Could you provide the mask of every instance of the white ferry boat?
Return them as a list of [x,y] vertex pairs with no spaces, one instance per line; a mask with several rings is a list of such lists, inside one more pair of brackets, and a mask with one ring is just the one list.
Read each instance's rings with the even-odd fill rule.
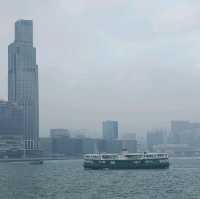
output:
[[147,152],[141,153],[130,153],[124,152],[126,153],[118,154],[103,154],[105,153],[99,154],[88,154],[84,155],[84,161],[83,165],[85,169],[162,169],[169,168],[169,161],[168,154],[166,153],[145,153]]

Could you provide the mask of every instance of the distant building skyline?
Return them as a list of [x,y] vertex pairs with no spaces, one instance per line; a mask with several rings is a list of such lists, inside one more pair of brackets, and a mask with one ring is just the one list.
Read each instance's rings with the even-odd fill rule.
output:
[[122,139],[127,140],[136,140],[137,135],[135,134],[137,133],[124,133],[122,137]]
[[118,121],[106,120],[108,121],[103,121],[102,124],[102,130],[103,136],[102,134],[103,139],[107,140],[111,140],[118,139]]
[[25,134],[24,136],[26,149],[38,149],[39,127],[39,108],[38,73],[38,67],[36,63],[36,48],[33,47],[33,20],[19,20],[15,22],[15,38],[14,42],[9,45],[8,50],[8,101],[15,102],[19,105],[23,107],[24,115],[24,124]]
[[148,150],[153,151],[153,147],[157,145],[164,144],[165,140],[164,137],[166,133],[166,132],[160,129],[156,130],[148,131],[147,134],[146,138],[147,144],[147,146]]
[[[19,65],[22,63],[24,64],[27,60],[22,58],[18,59],[17,56],[21,53],[19,44],[20,44],[25,47],[30,46],[32,46],[35,58],[31,61],[35,62],[36,70],[35,72],[37,77],[38,78],[38,68],[36,62],[36,50],[33,46],[33,21],[31,20],[17,20],[15,24],[15,37],[14,41],[10,46],[9,44],[9,49],[12,49],[12,45],[16,44],[16,57],[15,57],[10,61],[10,54],[8,58],[8,61],[10,66],[10,62],[13,62],[12,64],[18,61]],[[8,91],[8,97],[9,101],[14,95],[14,98],[20,98],[25,95],[23,94],[19,94],[21,91],[21,93],[25,90],[29,90],[22,86],[23,84],[26,85],[28,84],[24,83],[19,83],[21,80],[20,79],[23,76],[22,73],[17,77],[20,77],[18,80],[20,80],[18,83],[13,84],[14,81],[18,79],[14,77],[13,79],[13,77],[15,72],[18,73],[15,71],[13,72],[11,68],[9,66],[8,76],[8,82],[9,86]],[[29,148],[33,148],[38,147],[38,138],[36,139],[28,139],[32,136],[28,136],[30,137],[26,139],[28,142],[28,146]],[[35,121],[37,122],[37,120],[38,120],[38,136],[39,136],[39,103],[38,101],[38,106],[38,110],[36,114],[34,115],[38,115],[38,119],[37,118]],[[17,85],[19,85],[21,84],[21,88],[23,88],[18,94],[16,93],[19,87]],[[35,92],[38,99],[38,80],[37,78],[37,92]],[[17,86],[11,86],[10,87],[10,82],[12,82],[11,84],[15,85]],[[31,87],[30,92],[31,92],[35,89]],[[32,93],[28,96],[25,96],[29,98]],[[29,101],[28,104],[31,101],[27,99],[25,100]],[[11,51],[13,50],[9,50],[9,52]],[[14,70],[16,69],[18,68],[14,68]],[[26,62],[29,64],[31,63]],[[28,71],[27,72],[26,74],[28,74]],[[31,72],[32,68],[31,70],[29,72]],[[12,101],[16,101],[16,99],[15,100]],[[11,95],[9,94],[12,93]],[[30,110],[29,113],[31,112]],[[28,125],[28,120],[27,123]]]
[[56,129],[50,129],[50,137],[53,137],[51,138],[56,137],[70,137],[70,133],[68,129],[58,128]]
[[172,140],[174,144],[184,144],[195,145],[200,143],[200,123],[187,121],[179,120],[174,120],[172,121],[171,122],[171,126]]
[[[106,1],[63,1],[58,6],[56,0],[40,1],[30,0],[30,3],[26,1],[4,1],[1,5],[0,20],[1,24],[0,39],[0,52],[1,56],[0,63],[0,81],[1,85],[0,94],[2,98],[7,99],[7,46],[13,39],[13,21],[25,18],[34,20],[34,45],[37,49],[37,63],[40,67],[39,73],[40,83],[40,136],[48,136],[50,128],[59,127],[75,129],[87,129],[100,137],[102,135],[101,122],[108,118],[113,118],[121,123],[119,128],[121,132],[135,132],[143,136],[148,129],[159,128],[169,128],[170,120],[185,120],[198,121],[200,117],[199,101],[200,97],[197,85],[200,85],[199,68],[200,59],[199,52],[199,46],[200,34],[198,13],[200,1],[143,1],[136,0],[130,1],[116,0]],[[118,13],[123,9],[123,15]]]

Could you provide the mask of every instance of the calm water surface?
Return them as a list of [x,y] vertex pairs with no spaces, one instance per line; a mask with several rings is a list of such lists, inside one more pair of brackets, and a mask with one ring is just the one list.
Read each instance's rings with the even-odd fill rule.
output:
[[27,163],[0,163],[0,199],[180,199],[200,199],[200,159],[172,159],[170,169],[164,170],[130,170],[110,171],[106,170],[98,171],[91,171],[82,169],[82,160],[51,161],[47,161],[42,165],[30,165]]

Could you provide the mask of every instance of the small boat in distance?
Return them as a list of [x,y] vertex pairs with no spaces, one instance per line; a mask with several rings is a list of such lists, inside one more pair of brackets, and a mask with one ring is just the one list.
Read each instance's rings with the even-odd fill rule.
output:
[[43,160],[34,160],[29,163],[32,165],[39,165],[43,164]]
[[147,152],[141,153],[129,153],[125,151],[121,154],[108,154],[104,153],[100,154],[88,154],[84,155],[84,160],[83,167],[86,169],[162,169],[169,168],[169,161],[168,154],[166,153],[145,153]]

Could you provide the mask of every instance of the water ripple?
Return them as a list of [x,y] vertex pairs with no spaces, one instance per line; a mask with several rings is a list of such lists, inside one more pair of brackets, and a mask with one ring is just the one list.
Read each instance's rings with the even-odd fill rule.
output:
[[130,170],[110,171],[106,170],[100,171],[84,170],[82,167],[82,160],[55,161],[48,161],[41,165],[29,165],[28,163],[14,164],[0,164],[0,198],[5,199],[180,199],[200,199],[200,159],[172,159],[171,168],[166,170]]

